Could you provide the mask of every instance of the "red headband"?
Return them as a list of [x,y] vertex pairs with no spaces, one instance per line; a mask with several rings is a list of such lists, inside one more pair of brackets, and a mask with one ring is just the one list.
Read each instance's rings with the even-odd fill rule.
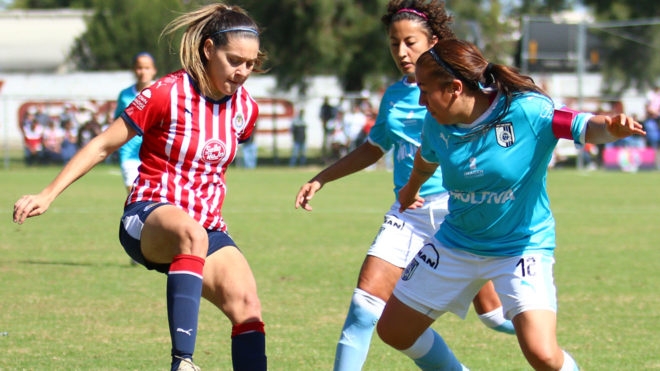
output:
[[414,9],[408,8],[402,8],[396,12],[397,14],[400,13],[411,13],[420,17],[424,19],[424,20],[428,20],[428,17],[423,13]]

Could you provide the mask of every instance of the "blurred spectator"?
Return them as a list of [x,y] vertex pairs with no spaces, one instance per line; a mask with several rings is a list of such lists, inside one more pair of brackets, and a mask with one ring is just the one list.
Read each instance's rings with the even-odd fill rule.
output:
[[24,123],[21,127],[22,134],[24,139],[25,157],[25,163],[29,166],[43,163],[43,150],[42,137],[44,129],[37,118],[33,115],[29,115],[30,120]]
[[584,169],[591,171],[598,169],[598,165],[597,160],[599,151],[597,145],[590,143],[586,143],[582,146],[583,145],[575,145],[578,150],[578,155],[581,156],[582,166],[583,164]]
[[63,163],[67,163],[73,156],[77,152],[78,148],[77,141],[78,143],[78,131],[75,125],[73,120],[68,119],[62,122],[62,128],[64,132],[64,138],[62,144],[61,154]]
[[66,122],[70,122],[70,126],[75,130],[77,131],[79,124],[72,106],[70,103],[65,103],[63,106],[63,110],[59,117],[60,121],[64,128],[64,126]]
[[366,118],[365,123],[362,128],[356,140],[356,146],[358,146],[362,144],[366,139],[372,127],[374,126],[377,114],[378,113],[370,112],[366,114]]
[[307,127],[304,117],[305,109],[300,109],[297,116],[292,121],[291,132],[293,141],[292,152],[289,165],[293,167],[297,164],[304,166],[306,163],[306,131]]
[[334,119],[337,113],[337,109],[329,103],[329,97],[325,96],[320,111],[319,115],[321,120],[322,126],[323,136],[322,151],[321,156],[324,161],[327,155],[327,149],[329,145],[329,137],[331,133],[328,129],[328,122],[332,119]]
[[54,163],[59,164],[63,163],[62,154],[62,144],[64,140],[65,134],[64,130],[60,127],[58,122],[54,119],[50,119],[46,127],[44,128],[42,137],[44,152],[44,161],[47,163]]
[[47,126],[50,119],[47,112],[47,108],[45,104],[39,104],[36,108],[36,110],[34,114],[36,119],[37,119],[42,126],[42,127],[46,127]]
[[102,128],[96,119],[94,114],[91,119],[84,124],[79,130],[78,135],[78,148],[82,148],[84,146],[93,138],[102,132]]
[[258,148],[257,144],[255,140],[255,136],[257,132],[256,126],[251,136],[246,140],[240,143],[242,156],[241,156],[239,164],[243,167],[248,169],[252,169],[256,168],[257,164],[258,154]]
[[660,142],[660,86],[655,86],[654,89],[647,94],[646,111],[646,118],[643,124],[646,132],[646,144],[655,151],[655,158],[656,168],[660,169],[660,160],[658,150]]
[[326,130],[329,134],[329,141],[331,153],[328,160],[335,161],[347,154],[350,142],[349,136],[347,134],[346,129],[346,125],[344,117],[344,111],[340,108],[334,117],[327,122]]
[[361,109],[359,102],[356,101],[351,104],[351,108],[350,112],[346,113],[344,117],[344,122],[346,126],[345,130],[348,137],[349,145],[349,151],[357,147],[362,142],[358,142],[360,134],[367,122],[367,117]]

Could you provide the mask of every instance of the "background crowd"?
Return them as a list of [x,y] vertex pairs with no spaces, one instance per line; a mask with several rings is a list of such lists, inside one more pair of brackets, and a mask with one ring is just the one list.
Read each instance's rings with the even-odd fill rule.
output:
[[[21,121],[21,130],[24,140],[24,160],[27,166],[55,164],[59,165],[66,164],[73,155],[92,138],[99,134],[111,120],[110,114],[114,109],[107,104],[97,109],[67,103],[55,109],[47,104],[34,105],[25,111]],[[327,165],[341,158],[364,141],[375,121],[376,111],[368,93],[363,93],[355,96],[349,95],[332,99],[326,97],[319,113],[324,135],[323,145],[320,151],[320,162]],[[655,154],[655,168],[660,170],[660,156],[657,151],[660,145],[660,86],[656,86],[646,94],[645,115],[641,120],[647,133],[646,137],[633,136],[607,145],[590,145],[580,146],[573,151],[573,144],[559,143],[552,166],[561,166],[572,163],[560,147],[565,146],[571,147],[570,153],[577,151],[579,157],[575,157],[588,171],[606,167],[603,158],[606,147],[642,149],[651,149]],[[288,163],[291,167],[310,165],[307,141],[307,122],[305,122],[305,110],[301,108],[291,122],[292,147]],[[255,168],[259,157],[257,145],[253,137],[249,141],[242,143],[237,166],[248,168]],[[622,112],[623,108],[613,104],[610,109],[599,110],[598,113]],[[384,156],[384,167],[390,171],[392,167],[390,156]],[[119,157],[115,153],[107,162],[117,162]]]
[[[105,126],[113,119],[108,115],[112,110],[103,110],[93,111],[86,108],[80,108],[67,103],[55,112],[48,105],[44,104],[29,107],[25,112],[21,121],[21,130],[24,140],[24,159],[27,166],[55,164],[61,165],[67,163],[79,149],[104,130]],[[85,117],[85,121],[81,122],[81,117]]]

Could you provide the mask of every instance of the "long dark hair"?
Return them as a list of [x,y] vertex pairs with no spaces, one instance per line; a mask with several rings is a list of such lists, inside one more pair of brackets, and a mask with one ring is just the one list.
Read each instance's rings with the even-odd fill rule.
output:
[[529,76],[521,74],[513,67],[488,62],[479,49],[473,44],[466,41],[455,39],[441,39],[428,51],[422,54],[417,61],[417,67],[421,67],[430,72],[431,77],[438,79],[440,83],[449,83],[455,79],[459,79],[464,83],[464,87],[476,94],[497,90],[505,96],[506,104],[501,116],[505,115],[515,95],[525,92],[533,92],[541,94],[549,98],[548,94],[540,87],[534,83],[533,79]]

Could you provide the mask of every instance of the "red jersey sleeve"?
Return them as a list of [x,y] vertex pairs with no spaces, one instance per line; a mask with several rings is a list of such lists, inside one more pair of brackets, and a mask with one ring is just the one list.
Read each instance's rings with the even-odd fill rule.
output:
[[175,74],[183,72],[178,71],[160,79],[150,86],[142,90],[126,109],[123,117],[128,120],[130,125],[132,125],[141,136],[148,130],[150,126],[156,125],[166,120],[170,105],[170,96],[173,86],[176,82]]

